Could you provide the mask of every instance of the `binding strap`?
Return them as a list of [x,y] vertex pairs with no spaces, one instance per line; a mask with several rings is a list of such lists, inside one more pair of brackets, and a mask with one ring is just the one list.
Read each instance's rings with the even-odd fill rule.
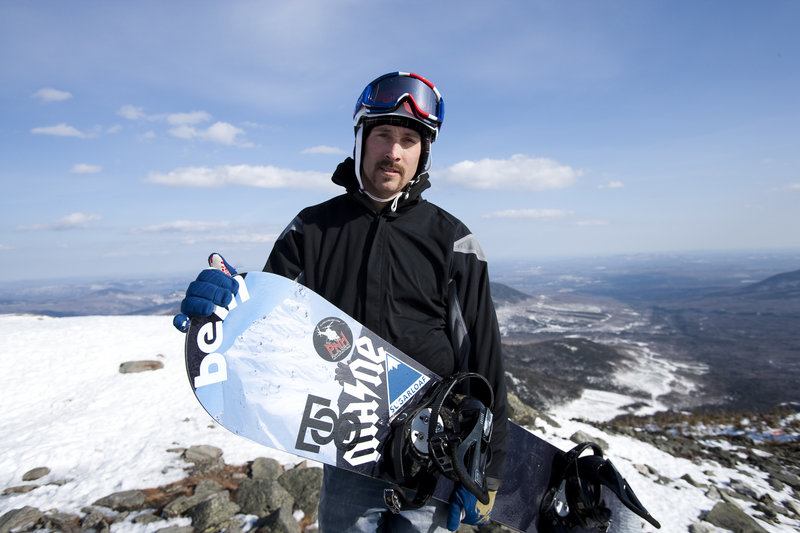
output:
[[[492,387],[484,377],[475,373],[460,373],[441,383],[430,394],[430,400],[421,404],[412,415],[401,413],[393,423],[393,435],[388,449],[394,477],[399,481],[414,482],[415,496],[410,499],[405,489],[397,486],[384,490],[384,501],[388,509],[396,513],[405,510],[417,509],[425,505],[432,496],[440,473],[462,484],[484,504],[490,502],[485,475],[485,467],[488,462],[492,425],[492,410],[494,399]],[[426,452],[414,453],[421,458],[410,466],[404,460],[416,444],[409,442],[410,436],[406,426],[416,419],[423,419],[428,418],[427,427]],[[468,380],[477,380],[485,386],[483,401],[470,395],[455,399],[455,388]],[[467,433],[461,427],[461,422],[474,423]],[[469,413],[469,421],[461,418]]]

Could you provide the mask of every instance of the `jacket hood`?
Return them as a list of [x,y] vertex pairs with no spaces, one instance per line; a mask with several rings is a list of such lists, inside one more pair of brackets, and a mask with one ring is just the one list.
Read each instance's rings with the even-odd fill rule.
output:
[[[355,162],[353,158],[349,157],[338,165],[331,179],[336,184],[345,188],[348,193],[361,195],[360,186],[355,171]],[[430,188],[429,175],[427,172],[423,172],[414,180],[407,185],[403,195],[400,198],[398,205],[401,206],[418,200],[424,190]]]

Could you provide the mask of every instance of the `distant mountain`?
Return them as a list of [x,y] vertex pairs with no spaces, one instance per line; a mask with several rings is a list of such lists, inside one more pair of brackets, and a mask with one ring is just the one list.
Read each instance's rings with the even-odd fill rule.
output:
[[19,313],[55,316],[106,315],[167,315],[176,313],[185,287],[185,280],[140,280],[135,281],[59,282],[36,286],[23,286],[9,283],[0,285],[0,313]]
[[492,298],[496,305],[500,304],[517,303],[531,298],[531,296],[504,284],[492,282],[490,285],[492,294]]
[[770,277],[760,282],[748,286],[738,291],[744,295],[752,295],[759,298],[772,298],[779,299],[800,297],[800,270],[778,274]]

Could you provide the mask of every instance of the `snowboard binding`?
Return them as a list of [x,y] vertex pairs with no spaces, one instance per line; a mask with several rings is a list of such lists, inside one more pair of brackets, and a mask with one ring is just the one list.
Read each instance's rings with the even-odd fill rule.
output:
[[[493,390],[486,379],[476,373],[459,373],[438,385],[412,411],[400,413],[392,423],[392,433],[385,449],[386,474],[395,486],[384,491],[384,503],[393,512],[419,508],[426,504],[433,494],[440,474],[462,484],[483,503],[490,502],[485,476],[485,469],[489,459],[489,445],[492,429]],[[481,384],[477,396],[470,387],[469,395],[457,391],[468,382]],[[413,498],[408,497],[403,486],[416,492]]]
[[[602,497],[603,486],[612,491],[626,507],[658,529],[661,524],[651,516],[638,499],[626,481],[609,460],[604,458],[602,450],[596,443],[586,442],[578,445],[566,454],[562,468],[554,469],[551,488],[546,494],[542,501],[541,513],[544,521],[548,522],[553,533],[566,533],[576,526],[605,532],[611,524],[612,514]],[[591,450],[594,454],[580,457],[586,450]]]

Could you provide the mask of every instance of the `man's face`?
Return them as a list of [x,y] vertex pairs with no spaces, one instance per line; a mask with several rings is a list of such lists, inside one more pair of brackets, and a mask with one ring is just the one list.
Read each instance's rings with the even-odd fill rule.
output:
[[400,192],[415,175],[418,165],[422,147],[420,134],[414,130],[400,126],[390,125],[378,125],[373,128],[365,141],[362,168],[362,179],[365,190],[371,194],[379,198],[387,199]]

